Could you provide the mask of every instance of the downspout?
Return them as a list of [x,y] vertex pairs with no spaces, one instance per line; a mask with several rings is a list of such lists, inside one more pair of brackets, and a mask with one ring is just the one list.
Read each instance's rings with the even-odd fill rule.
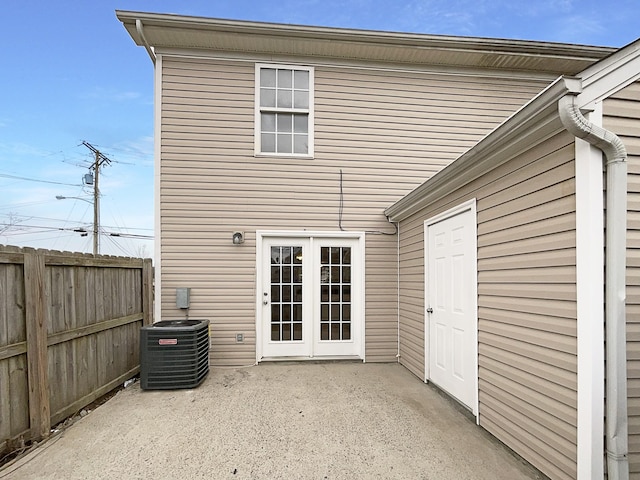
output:
[[609,480],[625,480],[629,478],[628,454],[628,441],[626,333],[626,249],[627,153],[624,144],[615,134],[589,122],[581,113],[575,102],[576,94],[568,94],[560,99],[558,105],[560,118],[564,126],[571,134],[588,142],[604,152],[606,159],[606,237],[605,266],[605,303],[606,373],[606,439],[607,471]]
[[136,29],[143,43],[145,48],[151,59],[155,67],[156,61],[156,56],[154,52],[150,46],[144,34],[142,21],[140,19],[136,19]]
[[[396,264],[397,272],[397,279],[396,292],[397,302],[396,306],[397,310],[397,353],[396,358],[398,363],[401,363],[401,355],[400,351],[401,347],[400,334],[400,291],[400,223],[396,221],[397,237],[397,242],[396,246],[397,266]],[[387,218],[390,223],[392,221],[388,218]]]

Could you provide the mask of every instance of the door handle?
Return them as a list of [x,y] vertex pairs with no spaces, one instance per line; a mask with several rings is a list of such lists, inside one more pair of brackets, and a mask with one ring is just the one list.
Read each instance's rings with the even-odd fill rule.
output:
[[430,307],[426,309],[426,312],[430,314],[434,313],[433,312],[433,308]]

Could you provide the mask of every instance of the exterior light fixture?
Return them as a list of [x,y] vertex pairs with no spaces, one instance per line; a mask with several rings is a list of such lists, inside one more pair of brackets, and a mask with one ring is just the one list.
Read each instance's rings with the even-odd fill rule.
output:
[[244,243],[244,232],[238,231],[234,232],[233,231],[232,242],[234,245],[238,245]]

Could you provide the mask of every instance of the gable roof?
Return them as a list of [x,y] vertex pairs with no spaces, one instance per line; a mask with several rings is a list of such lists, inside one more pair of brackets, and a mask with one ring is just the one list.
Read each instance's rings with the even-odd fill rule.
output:
[[576,73],[616,50],[611,48],[546,42],[401,33],[378,31],[227,20],[210,18],[125,11],[116,11],[116,15],[136,43],[153,50],[178,49],[208,50],[266,55],[283,55],[407,64],[529,71],[559,75]]

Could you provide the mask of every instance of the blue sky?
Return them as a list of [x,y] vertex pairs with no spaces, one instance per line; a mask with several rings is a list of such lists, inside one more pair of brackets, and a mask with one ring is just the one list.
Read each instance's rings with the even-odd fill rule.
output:
[[91,252],[92,240],[72,230],[83,227],[90,231],[93,217],[91,204],[84,200],[55,200],[56,195],[87,198],[91,191],[80,184],[93,155],[81,142],[90,142],[114,162],[101,172],[101,223],[104,233],[120,233],[120,237],[101,235],[101,253],[117,255],[153,255],[153,213],[153,66],[144,49],[136,47],[114,14],[116,9],[298,24],[421,33],[535,40],[621,47],[640,37],[640,4],[638,0],[538,0],[534,1],[506,0],[198,0],[119,0],[4,0],[1,11],[0,63],[0,244]]

